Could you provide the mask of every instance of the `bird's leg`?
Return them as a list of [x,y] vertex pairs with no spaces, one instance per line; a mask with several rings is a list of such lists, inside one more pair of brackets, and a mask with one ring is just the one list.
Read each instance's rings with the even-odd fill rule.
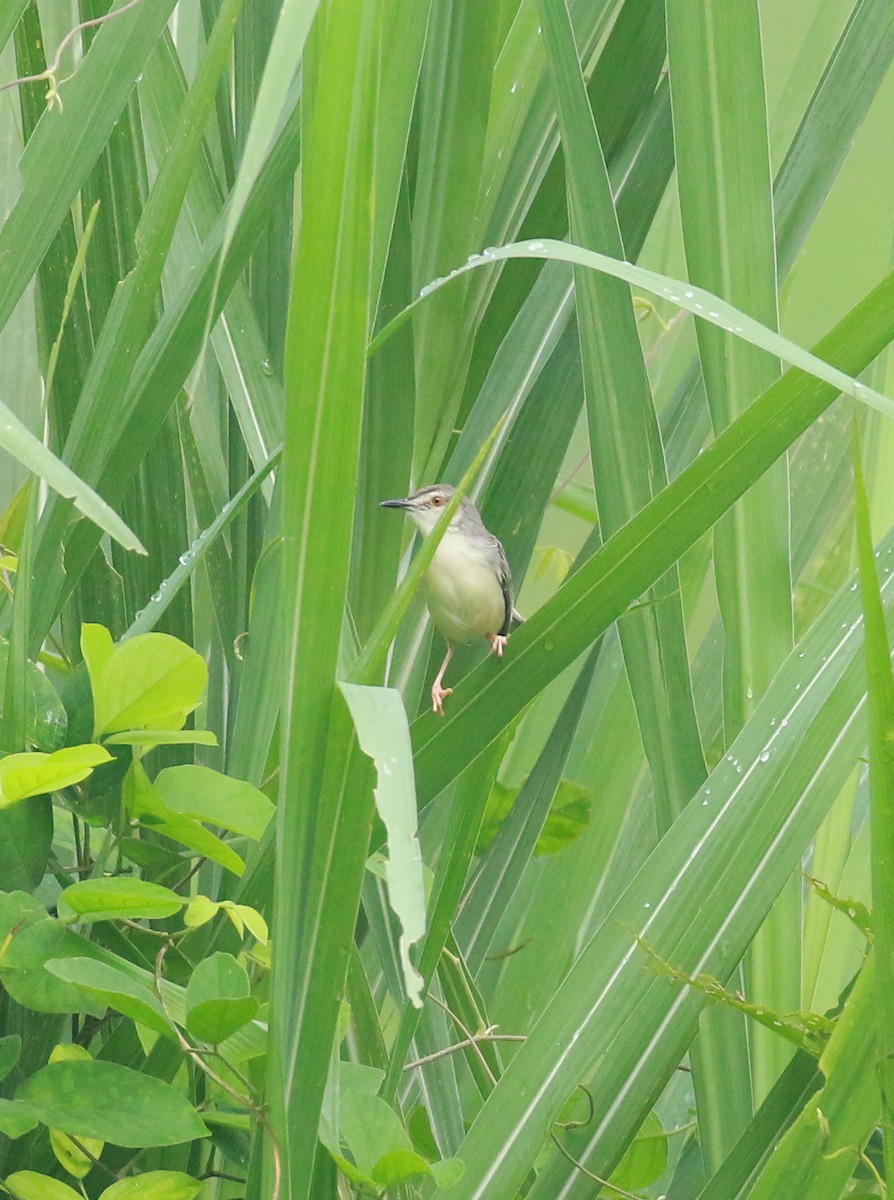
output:
[[508,643],[508,636],[497,634],[486,634],[487,637],[491,644],[492,652],[502,658],[505,647]]
[[442,688],[442,683],[447,667],[453,655],[453,646],[448,646],[447,652],[440,669],[432,685],[431,694],[434,713],[444,716],[443,699],[452,694],[453,688]]

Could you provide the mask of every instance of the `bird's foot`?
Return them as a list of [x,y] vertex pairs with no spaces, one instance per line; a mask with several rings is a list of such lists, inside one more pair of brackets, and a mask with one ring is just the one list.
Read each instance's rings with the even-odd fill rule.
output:
[[492,652],[499,657],[503,656],[504,650],[508,642],[508,636],[488,634],[487,636],[491,644]]
[[442,688],[438,680],[433,685],[431,690],[432,704],[432,711],[439,715],[444,716],[443,702],[444,698],[453,694],[453,688]]

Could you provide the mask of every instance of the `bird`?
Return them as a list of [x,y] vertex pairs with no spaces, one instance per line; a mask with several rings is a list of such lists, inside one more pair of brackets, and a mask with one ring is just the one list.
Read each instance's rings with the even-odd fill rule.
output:
[[[488,640],[493,653],[502,658],[512,625],[523,623],[524,619],[514,606],[510,570],[502,544],[485,526],[476,507],[467,497],[463,497],[433,556],[425,577],[428,609],[433,623],[447,641],[447,653],[431,688],[432,712],[444,717],[443,701],[454,690],[443,686],[445,673],[457,644],[467,644],[484,635]],[[406,498],[380,501],[381,507],[402,509],[411,516],[424,537],[432,532],[455,493],[455,488],[448,484],[434,484],[420,489]]]

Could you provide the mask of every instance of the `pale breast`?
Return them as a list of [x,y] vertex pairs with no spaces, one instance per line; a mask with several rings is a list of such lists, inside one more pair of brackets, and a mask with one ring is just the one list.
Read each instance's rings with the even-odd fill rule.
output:
[[485,550],[479,551],[462,536],[448,531],[440,543],[426,575],[428,607],[435,625],[449,642],[470,642],[486,633],[498,633],[504,623],[505,603],[501,585]]

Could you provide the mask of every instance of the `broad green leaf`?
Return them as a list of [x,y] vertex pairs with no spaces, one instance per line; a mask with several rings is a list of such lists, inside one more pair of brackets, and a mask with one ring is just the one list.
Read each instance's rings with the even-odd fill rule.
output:
[[127,549],[143,554],[147,553],[141,541],[110,506],[86,483],[34,436],[6,405],[0,402],[0,446],[61,495],[72,500],[78,510]]
[[189,928],[197,928],[211,920],[220,909],[220,905],[209,898],[201,894],[192,898],[187,905],[184,915],[184,924]]
[[652,1111],[610,1178],[613,1184],[628,1191],[643,1189],[656,1180],[665,1172],[668,1160],[668,1137],[657,1115]]
[[28,1170],[14,1172],[3,1180],[4,1186],[15,1200],[82,1200],[81,1196],[70,1185],[48,1176]]
[[64,1133],[50,1129],[49,1134],[50,1145],[57,1160],[67,1173],[77,1179],[83,1179],[94,1167],[94,1159],[100,1157],[105,1143],[97,1139],[84,1137],[79,1140],[80,1146]]
[[430,1164],[415,1151],[402,1149],[388,1151],[380,1157],[372,1169],[371,1176],[376,1183],[386,1188],[403,1182],[415,1176],[431,1176],[432,1172]]
[[[172,810],[163,803],[156,786],[150,782],[141,762],[134,762],[128,772],[123,785],[123,798],[131,814],[146,828],[180,843],[196,853],[219,863],[238,876],[244,871],[244,861],[231,847],[196,820]],[[209,770],[209,775],[228,782],[225,777]],[[209,769],[184,767],[171,770],[193,770],[203,771]]]
[[22,1043],[21,1035],[16,1034],[10,1034],[0,1038],[0,1079],[5,1078],[16,1064],[21,1053]]
[[342,683],[340,687],[350,709],[362,751],[374,760],[377,769],[376,808],[387,832],[388,857],[385,870],[390,904],[401,923],[400,951],[405,989],[412,1004],[420,1008],[423,981],[410,960],[410,947],[425,934],[425,896],[421,853],[417,837],[417,814],[408,723],[402,699],[397,691]]
[[0,761],[0,808],[9,807],[29,797],[41,795],[70,786],[87,778],[96,766],[111,761],[111,755],[101,746],[88,744],[79,746],[65,747],[50,754],[35,752],[8,755]]
[[[583,787],[568,780],[560,780],[555,795],[534,848],[534,854],[547,854],[556,853],[572,843],[582,832],[589,820],[592,797]],[[499,830],[510,813],[519,795],[519,789],[510,788],[497,781],[489,797],[476,846],[476,854],[483,854],[491,845]]]
[[7,892],[36,889],[44,876],[53,838],[53,806],[49,797],[33,798],[27,805],[19,805],[0,811],[0,888]]
[[454,1158],[449,1158],[430,1163],[430,1172],[439,1188],[446,1189],[457,1183],[462,1176],[465,1166],[461,1159]]
[[258,1009],[258,1000],[251,996],[248,976],[245,970],[230,954],[215,953],[198,964],[187,986],[187,1027],[190,1033],[202,1041],[219,1044],[255,1017]]
[[50,918],[43,908],[32,901],[33,909],[18,904],[10,909],[5,925],[18,908],[19,915],[10,928],[0,956],[0,976],[7,992],[20,1004],[37,1012],[54,1013],[72,1013],[81,1010],[99,1018],[106,1006],[87,999],[78,990],[49,973],[45,968],[46,961],[75,952],[70,936],[61,921]]
[[156,778],[153,786],[167,808],[175,812],[207,822],[259,841],[274,812],[274,806],[266,795],[250,784],[199,765],[185,765],[163,769]]
[[[207,669],[201,656],[182,642],[166,634],[150,633],[130,639],[109,652],[104,638],[100,653],[84,654],[90,670],[94,701],[94,731],[96,736],[137,727],[180,729],[191,711],[199,704],[207,683]],[[89,626],[85,626],[88,638],[97,638]]]
[[109,630],[101,625],[93,623],[84,623],[81,628],[80,648],[95,692],[99,682],[115,650],[115,643]]
[[112,1184],[101,1193],[100,1200],[191,1200],[199,1195],[204,1186],[203,1182],[181,1172],[162,1170],[146,1172],[123,1179]]
[[86,958],[59,958],[47,960],[46,968],[52,974],[86,992],[91,998],[168,1037],[174,1037],[174,1030],[154,992],[109,964]]
[[13,1139],[23,1136],[35,1128],[38,1123],[38,1119],[29,1105],[22,1101],[4,1099],[0,1099],[0,1131],[6,1136]]
[[191,745],[218,746],[218,741],[212,730],[184,730],[168,731],[136,730],[109,735],[103,739],[105,745],[130,745],[150,749],[160,745]]
[[69,921],[87,922],[116,919],[159,919],[177,913],[186,902],[185,898],[163,886],[135,878],[123,876],[83,880],[64,889],[60,896],[60,909],[67,911]]
[[132,1147],[168,1146],[207,1136],[207,1129],[196,1111],[175,1088],[158,1079],[111,1062],[65,1062],[48,1065],[29,1078],[18,1090],[17,1097],[27,1101],[44,1124],[75,1136],[96,1137],[116,1145]]
[[409,1136],[393,1109],[378,1096],[354,1088],[342,1093],[339,1109],[339,1122],[342,1139],[348,1147],[357,1167],[366,1174],[371,1175],[376,1165],[386,1153],[397,1151],[415,1154]]
[[[102,1156],[104,1144],[100,1139],[86,1137],[80,1140],[79,1146],[66,1135],[50,1128],[49,1133],[51,1147],[57,1160],[67,1173],[78,1179],[83,1179],[93,1168],[94,1160]],[[81,1045],[63,1043],[55,1046],[49,1056],[49,1063],[78,1061],[85,1062],[92,1062],[92,1055]]]

